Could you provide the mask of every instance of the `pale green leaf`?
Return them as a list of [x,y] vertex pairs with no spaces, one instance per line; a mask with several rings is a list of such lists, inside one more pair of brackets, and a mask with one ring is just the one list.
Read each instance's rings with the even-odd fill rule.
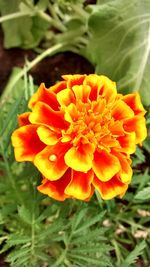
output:
[[149,14],[150,6],[150,1],[146,0],[141,1],[137,0],[129,1],[131,0],[114,0],[104,4],[94,6],[93,11],[88,21],[88,25],[91,36],[87,49],[84,53],[95,64],[97,74],[104,74],[108,76],[118,84],[119,91],[125,93],[137,91],[141,94],[144,104],[149,105],[150,103],[150,77],[149,73],[150,65],[150,12]]

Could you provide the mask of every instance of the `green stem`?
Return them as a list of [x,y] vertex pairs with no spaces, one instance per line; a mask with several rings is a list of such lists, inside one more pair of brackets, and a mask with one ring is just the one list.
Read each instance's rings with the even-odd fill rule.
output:
[[33,193],[34,198],[32,208],[32,214],[31,229],[31,262],[33,267],[35,266],[34,262],[35,254],[35,187],[33,187],[34,192]]
[[0,23],[2,23],[8,20],[10,20],[22,17],[31,15],[31,12],[16,12],[16,13],[5,15],[0,18]]
[[7,87],[7,90],[5,90],[1,98],[1,103],[5,102],[5,99],[9,93],[10,93],[12,89],[21,78],[28,72],[37,64],[46,57],[49,56],[51,56],[60,51],[67,46],[65,45],[67,44],[61,43],[59,44],[57,44],[52,47],[51,47],[46,50],[41,54],[37,56],[34,60],[28,63],[25,69],[21,70],[20,71],[15,77],[12,82],[10,86]]
[[51,267],[56,267],[60,266],[60,265],[64,260],[66,256],[67,250],[65,249],[58,259]]
[[103,201],[100,196],[99,192],[96,190],[95,189],[95,194],[98,201],[98,203],[101,209],[103,209]]
[[62,32],[66,31],[66,27],[65,26],[54,19],[50,17],[50,16],[42,11],[40,11],[36,14],[40,16],[38,17],[40,17],[51,24],[51,25],[57,29],[61,32]]
[[120,266],[121,258],[121,253],[118,245],[116,241],[114,239],[110,242],[113,244],[116,254],[117,260],[117,266]]

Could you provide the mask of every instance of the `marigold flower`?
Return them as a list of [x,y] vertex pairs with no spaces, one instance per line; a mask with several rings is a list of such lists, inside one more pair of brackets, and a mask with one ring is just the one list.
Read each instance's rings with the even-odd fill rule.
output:
[[67,75],[63,76],[64,80],[53,86],[51,86],[48,90],[42,82],[38,90],[31,98],[28,105],[32,112],[25,112],[18,117],[20,127],[12,133],[12,143],[14,147],[16,161],[32,161],[41,173],[43,177],[42,183],[38,188],[39,191],[55,199],[62,201],[68,198],[76,198],[82,200],[89,200],[93,194],[95,188],[97,189],[103,199],[110,199],[118,195],[123,196],[127,189],[132,177],[132,172],[130,155],[135,152],[136,144],[140,144],[145,138],[147,134],[146,125],[144,116],[145,112],[138,93],[129,94],[125,96],[121,94],[117,94],[116,84],[106,77],[93,74],[89,75]]

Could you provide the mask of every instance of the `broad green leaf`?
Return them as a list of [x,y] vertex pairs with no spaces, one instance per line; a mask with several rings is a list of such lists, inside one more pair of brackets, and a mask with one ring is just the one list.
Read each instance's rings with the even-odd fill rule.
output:
[[150,77],[149,73],[150,65],[150,12],[149,14],[150,6],[150,0],[132,0],[134,1],[126,0],[114,0],[107,3],[95,6],[94,7],[88,21],[88,28],[90,32],[90,40],[88,44],[87,49],[84,53],[96,66],[96,73],[106,75],[118,83],[118,88],[120,92],[127,93],[137,91],[141,94],[144,105],[150,105]]

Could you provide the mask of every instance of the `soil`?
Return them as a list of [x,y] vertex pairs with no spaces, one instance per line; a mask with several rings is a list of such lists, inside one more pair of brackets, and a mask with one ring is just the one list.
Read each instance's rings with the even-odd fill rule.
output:
[[[38,85],[42,82],[45,82],[46,86],[48,87],[56,83],[56,81],[61,80],[61,75],[66,74],[85,74],[94,73],[94,67],[84,58],[74,53],[70,52],[66,52],[64,53],[60,53],[52,57],[48,57],[35,66],[30,72],[34,79],[34,83]],[[25,57],[30,61],[34,59],[38,55],[34,51],[30,50],[25,50],[18,48],[8,49],[4,49],[3,44],[3,34],[0,29],[0,92],[2,92],[6,84],[11,73],[13,67],[23,67],[25,62]]]

